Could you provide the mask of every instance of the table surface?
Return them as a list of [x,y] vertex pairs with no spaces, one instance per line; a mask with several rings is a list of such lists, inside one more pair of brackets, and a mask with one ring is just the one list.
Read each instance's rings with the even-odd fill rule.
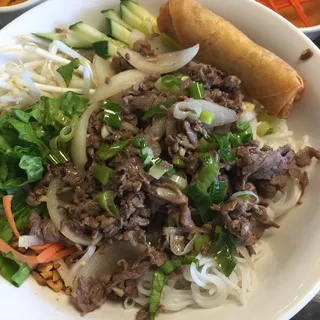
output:
[[[292,320],[316,320],[320,319],[320,292],[311,302],[300,311],[297,315],[292,318]],[[314,41],[320,49],[320,37],[314,40]],[[1,26],[0,28],[1,30]]]

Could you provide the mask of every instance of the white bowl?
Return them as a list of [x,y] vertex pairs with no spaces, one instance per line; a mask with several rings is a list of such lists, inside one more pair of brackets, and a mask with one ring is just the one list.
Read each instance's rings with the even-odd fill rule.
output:
[[46,1],[44,0],[26,0],[28,1],[15,5],[3,7],[0,7],[0,28],[1,28],[14,19],[26,11],[30,9],[41,2]]
[[[257,264],[258,287],[247,298],[246,306],[241,306],[231,301],[227,305],[215,309],[203,310],[190,308],[178,313],[158,315],[158,319],[192,320],[197,319],[229,319],[246,320],[257,319],[261,320],[288,319],[300,310],[320,289],[320,199],[319,195],[320,183],[320,164],[314,170],[302,205],[297,207],[278,221],[281,226],[280,230],[271,230],[265,233],[264,239],[270,249]],[[256,2],[247,0],[200,0],[204,5],[231,21],[255,41],[273,51],[295,67],[305,79],[307,88],[303,99],[295,107],[289,123],[297,136],[308,133],[314,146],[320,148],[320,92],[319,88],[320,78],[320,54],[316,46],[296,28],[284,19]],[[110,7],[119,8],[119,0],[52,0],[34,8],[11,23],[0,32],[0,46],[12,41],[13,36],[28,32],[46,32],[58,27],[67,26],[81,19],[95,26],[105,26],[100,10]],[[33,320],[44,319],[51,320],[83,319],[77,311],[69,304],[67,296],[55,294],[48,289],[37,285],[32,278],[18,290],[3,280],[0,280],[1,318]],[[135,310],[125,311],[120,304],[106,303],[101,309],[85,316],[86,320],[97,319],[134,320]],[[156,14],[162,0],[142,0],[143,4]],[[300,53],[307,48],[314,51],[314,57],[305,62],[299,61]]]

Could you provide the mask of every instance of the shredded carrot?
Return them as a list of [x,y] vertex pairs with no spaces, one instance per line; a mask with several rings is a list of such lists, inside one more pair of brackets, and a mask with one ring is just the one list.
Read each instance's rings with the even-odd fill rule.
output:
[[50,261],[44,261],[44,263],[45,263],[62,259],[77,251],[78,249],[76,247],[72,247],[60,251],[53,255],[50,259]]
[[42,245],[38,245],[32,246],[30,248],[35,251],[40,252],[48,248],[51,244],[46,244]]
[[52,261],[52,257],[55,256],[53,255],[63,248],[64,245],[61,243],[54,243],[56,244],[52,244],[46,249],[39,254],[37,258],[39,263],[43,263],[48,260]]
[[6,254],[10,252],[12,252],[16,259],[22,262],[29,264],[37,264],[38,262],[37,256],[31,256],[19,253],[19,252],[14,249],[8,244],[1,239],[0,240],[0,251]]
[[5,195],[7,196],[3,196],[2,200],[3,202],[4,210],[8,220],[10,226],[15,236],[19,239],[20,235],[19,231],[18,231],[15,223],[14,218],[11,207],[11,203],[13,196],[11,195]]

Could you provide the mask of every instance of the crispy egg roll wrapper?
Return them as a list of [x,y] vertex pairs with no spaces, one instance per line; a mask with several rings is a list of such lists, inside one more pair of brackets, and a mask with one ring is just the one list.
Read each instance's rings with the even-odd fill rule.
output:
[[160,31],[180,42],[183,47],[190,47],[198,43],[200,44],[200,50],[197,58],[202,62],[206,63],[218,68],[231,75],[235,75],[241,79],[244,90],[251,96],[262,103],[270,114],[281,117],[287,117],[291,110],[293,102],[299,100],[302,95],[304,87],[303,79],[299,75],[292,67],[276,55],[264,48],[256,44],[229,22],[220,17],[193,0],[170,0],[161,7],[158,19],[158,24]]

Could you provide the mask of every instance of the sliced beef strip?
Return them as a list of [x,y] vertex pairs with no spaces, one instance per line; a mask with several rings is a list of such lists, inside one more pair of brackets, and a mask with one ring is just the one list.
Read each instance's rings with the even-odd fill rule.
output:
[[105,286],[103,282],[91,277],[88,278],[81,276],[75,281],[77,281],[72,292],[72,297],[71,301],[83,315],[84,315],[97,309],[103,305],[106,299],[106,291]]
[[310,166],[312,158],[317,158],[315,159],[320,160],[320,151],[315,149],[309,146],[308,146],[303,149],[299,150],[295,157],[295,162],[298,167],[302,168],[308,166]]
[[111,68],[116,72],[114,73],[118,73],[132,69],[133,69],[133,65],[132,67],[131,64],[125,60],[122,56],[118,55],[119,56],[113,56],[111,63]]
[[263,231],[271,227],[279,227],[275,222],[270,219],[264,206],[258,205],[251,202],[240,199],[233,199],[235,200],[230,200],[226,203],[222,205],[213,205],[212,208],[214,211],[220,213],[222,218],[223,223],[227,226],[232,233],[237,237],[240,242],[246,245],[251,245],[255,243],[262,235]]
[[143,56],[147,57],[151,56],[155,56],[155,52],[153,48],[152,48],[149,40],[137,40],[133,45],[133,50],[140,53]]
[[145,112],[152,107],[162,102],[166,101],[175,96],[170,93],[166,92],[159,92],[155,87],[155,83],[159,77],[159,75],[150,74],[146,78],[142,83],[133,86],[132,90],[124,94],[121,104],[122,108],[128,113],[137,111],[138,110]]
[[207,100],[215,102],[221,105],[239,112],[241,109],[243,96],[241,92],[241,82],[236,76],[228,75],[221,71],[209,65],[204,64],[200,63],[198,64],[193,62],[182,68],[181,72],[190,76],[191,80],[199,82],[203,84],[207,90],[206,90],[204,98]]
[[49,219],[42,219],[38,213],[33,213],[30,217],[30,235],[34,235],[43,240],[46,242],[54,243],[59,242],[66,242],[66,239],[54,225],[52,221]]

